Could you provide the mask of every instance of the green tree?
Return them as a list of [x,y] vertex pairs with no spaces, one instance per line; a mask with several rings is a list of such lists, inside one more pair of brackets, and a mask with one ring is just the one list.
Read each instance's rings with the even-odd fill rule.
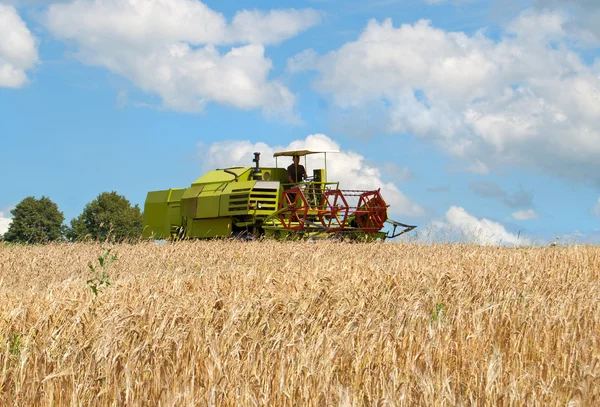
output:
[[70,228],[67,232],[67,237],[72,240],[83,240],[87,238],[100,241],[104,241],[108,240],[112,241],[135,240],[141,236],[143,224],[143,219],[142,214],[138,205],[132,207],[129,201],[123,196],[119,195],[114,192],[103,192],[94,200],[86,205],[82,213],[76,218],[72,219]]
[[63,213],[59,211],[58,206],[48,198],[44,196],[39,200],[32,197],[28,197],[21,201],[11,212],[13,219],[8,230],[4,235],[4,240],[9,242],[26,243],[47,243],[53,241],[61,240],[65,229],[63,223],[65,219]]

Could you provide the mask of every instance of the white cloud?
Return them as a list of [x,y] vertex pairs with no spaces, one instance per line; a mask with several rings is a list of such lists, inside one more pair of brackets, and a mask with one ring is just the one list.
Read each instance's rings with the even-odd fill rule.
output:
[[596,0],[534,0],[535,6],[541,9],[562,9],[567,10],[573,17],[564,24],[564,29],[576,38],[583,42],[591,46],[596,46],[600,45],[600,27],[598,24],[600,17],[600,3]]
[[502,224],[484,218],[478,219],[470,214],[462,207],[453,206],[445,213],[445,220],[432,222],[432,225],[439,231],[452,233],[456,238],[483,245],[526,245],[531,243],[530,239],[521,237],[508,232]]
[[449,32],[433,27],[428,20],[394,27],[389,19],[382,22],[371,20],[357,40],[343,45],[338,49],[321,56],[312,51],[305,51],[288,61],[289,72],[299,72],[312,69],[319,73],[313,87],[320,92],[331,95],[334,104],[349,121],[367,116],[364,112],[378,111],[370,116],[382,118],[371,124],[374,132],[382,129],[392,134],[410,134],[431,141],[452,156],[469,162],[468,171],[486,173],[498,168],[533,167],[555,175],[581,180],[592,180],[600,185],[600,93],[600,63],[592,66],[585,63],[580,56],[569,48],[569,37],[563,28],[568,16],[559,12],[534,12],[529,10],[512,22],[501,40],[494,40],[483,31],[470,35],[460,32]]
[[599,197],[597,201],[595,204],[591,209],[591,214],[595,216],[600,217],[600,199]]
[[6,233],[8,230],[12,222],[12,218],[9,218],[5,212],[0,212],[0,236]]
[[319,56],[315,50],[311,49],[308,49],[303,51],[288,59],[286,68],[288,72],[293,73],[303,72],[304,71],[309,70],[315,66],[318,60]]
[[18,88],[23,86],[29,81],[25,72],[35,66],[38,59],[35,37],[31,33],[24,22],[20,17],[14,7],[0,3],[0,25],[1,29],[0,40],[0,87],[5,87]]
[[319,23],[320,21],[320,15],[317,11],[310,9],[297,10],[293,9],[289,10],[272,10],[267,13],[262,11],[254,10],[244,10],[237,13],[233,19],[231,29],[231,40],[246,43],[276,44],[295,36],[299,33]]
[[[339,181],[341,189],[374,189],[381,188],[382,196],[390,206],[389,213],[419,218],[427,213],[422,207],[402,193],[394,183],[382,181],[382,174],[380,169],[366,163],[365,157],[351,151],[341,151],[341,153],[327,154],[327,176],[330,181]],[[272,153],[279,151],[298,149],[304,149],[326,151],[339,150],[340,146],[333,140],[322,134],[312,134],[301,140],[296,140],[285,146],[271,146],[261,142],[255,143],[248,141],[224,141],[214,143],[208,146],[200,145],[199,149],[205,170],[235,166],[252,166],[253,152],[261,152],[261,165],[270,166],[276,164]],[[316,168],[323,168],[323,157],[315,157],[309,156],[307,163],[307,171]],[[286,167],[292,162],[285,158],[280,158],[277,164],[281,167]]]
[[523,210],[517,211],[512,213],[513,218],[517,220],[532,220],[540,218],[538,214],[535,210],[531,209],[526,209],[528,210]]
[[[315,10],[272,10],[268,12],[243,10],[236,14],[231,23],[220,13],[195,0],[76,0],[69,3],[50,5],[45,20],[50,31],[57,37],[75,43],[78,49],[77,57],[86,64],[104,67],[131,80],[135,85],[145,91],[159,94],[166,108],[190,112],[202,111],[207,103],[215,102],[246,110],[260,108],[267,114],[294,118],[292,112],[296,98],[281,82],[267,78],[273,66],[271,60],[265,57],[265,45],[279,43],[318,23],[321,17]],[[228,50],[221,50],[216,46],[228,46]]]

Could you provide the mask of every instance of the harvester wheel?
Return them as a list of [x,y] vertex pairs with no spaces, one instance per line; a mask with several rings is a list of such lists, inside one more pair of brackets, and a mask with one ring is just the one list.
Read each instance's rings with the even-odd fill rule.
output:
[[280,210],[284,209],[279,215],[280,222],[285,229],[292,230],[298,230],[303,228],[308,211],[309,205],[301,189],[296,187],[291,189],[284,191],[279,207]]
[[349,211],[348,203],[342,192],[342,191],[336,189],[330,190],[324,193],[321,199],[318,216],[323,226],[327,228],[330,231],[338,231],[344,228]]
[[374,191],[368,191],[361,194],[358,203],[358,208],[356,212],[356,217],[359,227],[366,233],[372,233],[380,231],[382,229],[387,218],[387,205],[381,196],[379,190]]

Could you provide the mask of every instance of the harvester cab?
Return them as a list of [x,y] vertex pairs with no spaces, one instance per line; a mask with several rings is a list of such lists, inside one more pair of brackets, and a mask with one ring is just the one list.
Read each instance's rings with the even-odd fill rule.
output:
[[[181,237],[196,238],[207,238],[237,236],[262,236],[276,238],[325,238],[334,236],[352,239],[376,240],[396,237],[416,228],[387,218],[387,206],[379,190],[341,190],[338,182],[327,181],[327,155],[337,153],[333,151],[294,150],[274,153],[275,167],[261,166],[259,153],[254,153],[253,166],[218,169],[209,172],[195,181],[187,188],[149,192],[144,206],[144,237],[161,239]],[[307,168],[307,157],[321,153],[324,159],[322,168],[312,169],[312,175],[290,180],[290,173],[302,169],[293,165],[287,168],[279,167],[279,160],[283,157],[303,159],[303,168]],[[391,231],[383,231],[386,224],[391,226]]]
[[[279,168],[279,159],[282,157],[288,157],[293,159],[298,158],[299,165],[295,167],[294,163],[290,164],[285,170],[288,177],[282,185],[284,192],[293,188],[298,188],[303,191],[305,197],[310,205],[314,207],[318,206],[321,196],[328,189],[339,188],[339,182],[327,182],[327,154],[339,153],[339,151],[322,151],[300,150],[287,151],[277,152],[272,156],[275,158],[276,168]],[[311,175],[307,172],[305,177],[297,182],[290,182],[290,177],[298,179],[298,172],[308,168],[307,157],[315,155],[323,155],[323,164],[322,168],[314,168]],[[302,160],[304,164],[299,164]]]

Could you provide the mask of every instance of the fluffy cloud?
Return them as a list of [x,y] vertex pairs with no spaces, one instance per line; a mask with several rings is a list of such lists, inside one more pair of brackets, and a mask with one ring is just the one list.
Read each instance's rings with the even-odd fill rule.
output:
[[320,14],[313,9],[296,10],[292,9],[290,10],[272,10],[267,13],[260,11],[252,10],[254,11],[244,10],[237,13],[233,19],[229,36],[226,40],[247,43],[276,44],[294,36],[320,22]]
[[[160,95],[166,107],[180,111],[199,112],[211,101],[247,110],[261,107],[266,114],[291,117],[295,96],[280,82],[267,79],[273,64],[265,55],[265,45],[279,43],[318,23],[321,17],[313,10],[273,10],[268,12],[244,10],[237,13],[230,24],[224,16],[196,0],[77,0],[67,3],[50,5],[45,20],[49,29],[55,36],[75,43],[78,48],[77,56],[86,64],[101,66],[127,78],[142,90]],[[221,50],[216,46],[228,46],[228,50]]]
[[559,12],[534,12],[530,10],[521,15],[509,25],[503,37],[496,41],[481,31],[471,35],[460,32],[449,32],[433,27],[428,20],[394,27],[390,19],[380,22],[371,20],[358,39],[322,56],[308,50],[289,60],[288,69],[292,72],[315,70],[319,73],[313,85],[320,92],[331,95],[334,104],[348,120],[365,117],[365,111],[383,120],[373,121],[373,132],[385,131],[394,134],[411,134],[430,141],[454,157],[468,161],[470,171],[484,173],[498,168],[531,167],[563,177],[600,183],[600,162],[596,159],[600,153],[600,64],[588,65],[569,46],[570,37],[563,27],[570,17]]
[[534,5],[541,9],[568,9],[573,17],[563,27],[574,36],[585,43],[594,46],[600,45],[600,27],[598,24],[600,17],[600,2],[593,0],[535,0]]
[[531,243],[530,239],[519,236],[508,232],[502,224],[484,218],[478,219],[470,214],[462,207],[453,206],[445,213],[445,220],[432,222],[437,231],[449,233],[458,239],[483,245],[526,245]]
[[[390,207],[390,213],[410,217],[420,217],[427,214],[422,207],[402,193],[394,183],[382,181],[382,174],[380,169],[366,163],[365,157],[350,151],[344,151],[327,155],[327,176],[329,180],[339,181],[342,189],[374,189],[381,188],[382,195]],[[264,143],[252,143],[248,141],[226,141],[214,143],[208,146],[200,145],[199,149],[204,169],[205,170],[235,166],[252,166],[253,152],[261,152],[261,165],[268,166],[275,166],[275,160],[272,155],[276,151],[303,149],[326,151],[339,151],[340,145],[322,133],[307,136],[304,140],[296,140],[285,146],[270,146]],[[309,156],[307,160],[307,171],[316,168],[323,168],[323,157]],[[292,162],[288,159],[282,158],[277,162],[280,167],[286,167]]]
[[26,70],[30,69],[34,66],[38,59],[36,44],[35,39],[13,6],[7,5],[0,3],[0,26],[2,31],[0,35],[0,87],[6,87],[17,88],[26,84],[28,80]]
[[5,212],[0,212],[0,236],[6,233],[8,230],[12,222],[12,218],[9,218]]
[[532,220],[537,219],[540,217],[539,216],[535,210],[531,209],[526,209],[528,210],[523,210],[517,211],[512,213],[513,218],[517,220]]

